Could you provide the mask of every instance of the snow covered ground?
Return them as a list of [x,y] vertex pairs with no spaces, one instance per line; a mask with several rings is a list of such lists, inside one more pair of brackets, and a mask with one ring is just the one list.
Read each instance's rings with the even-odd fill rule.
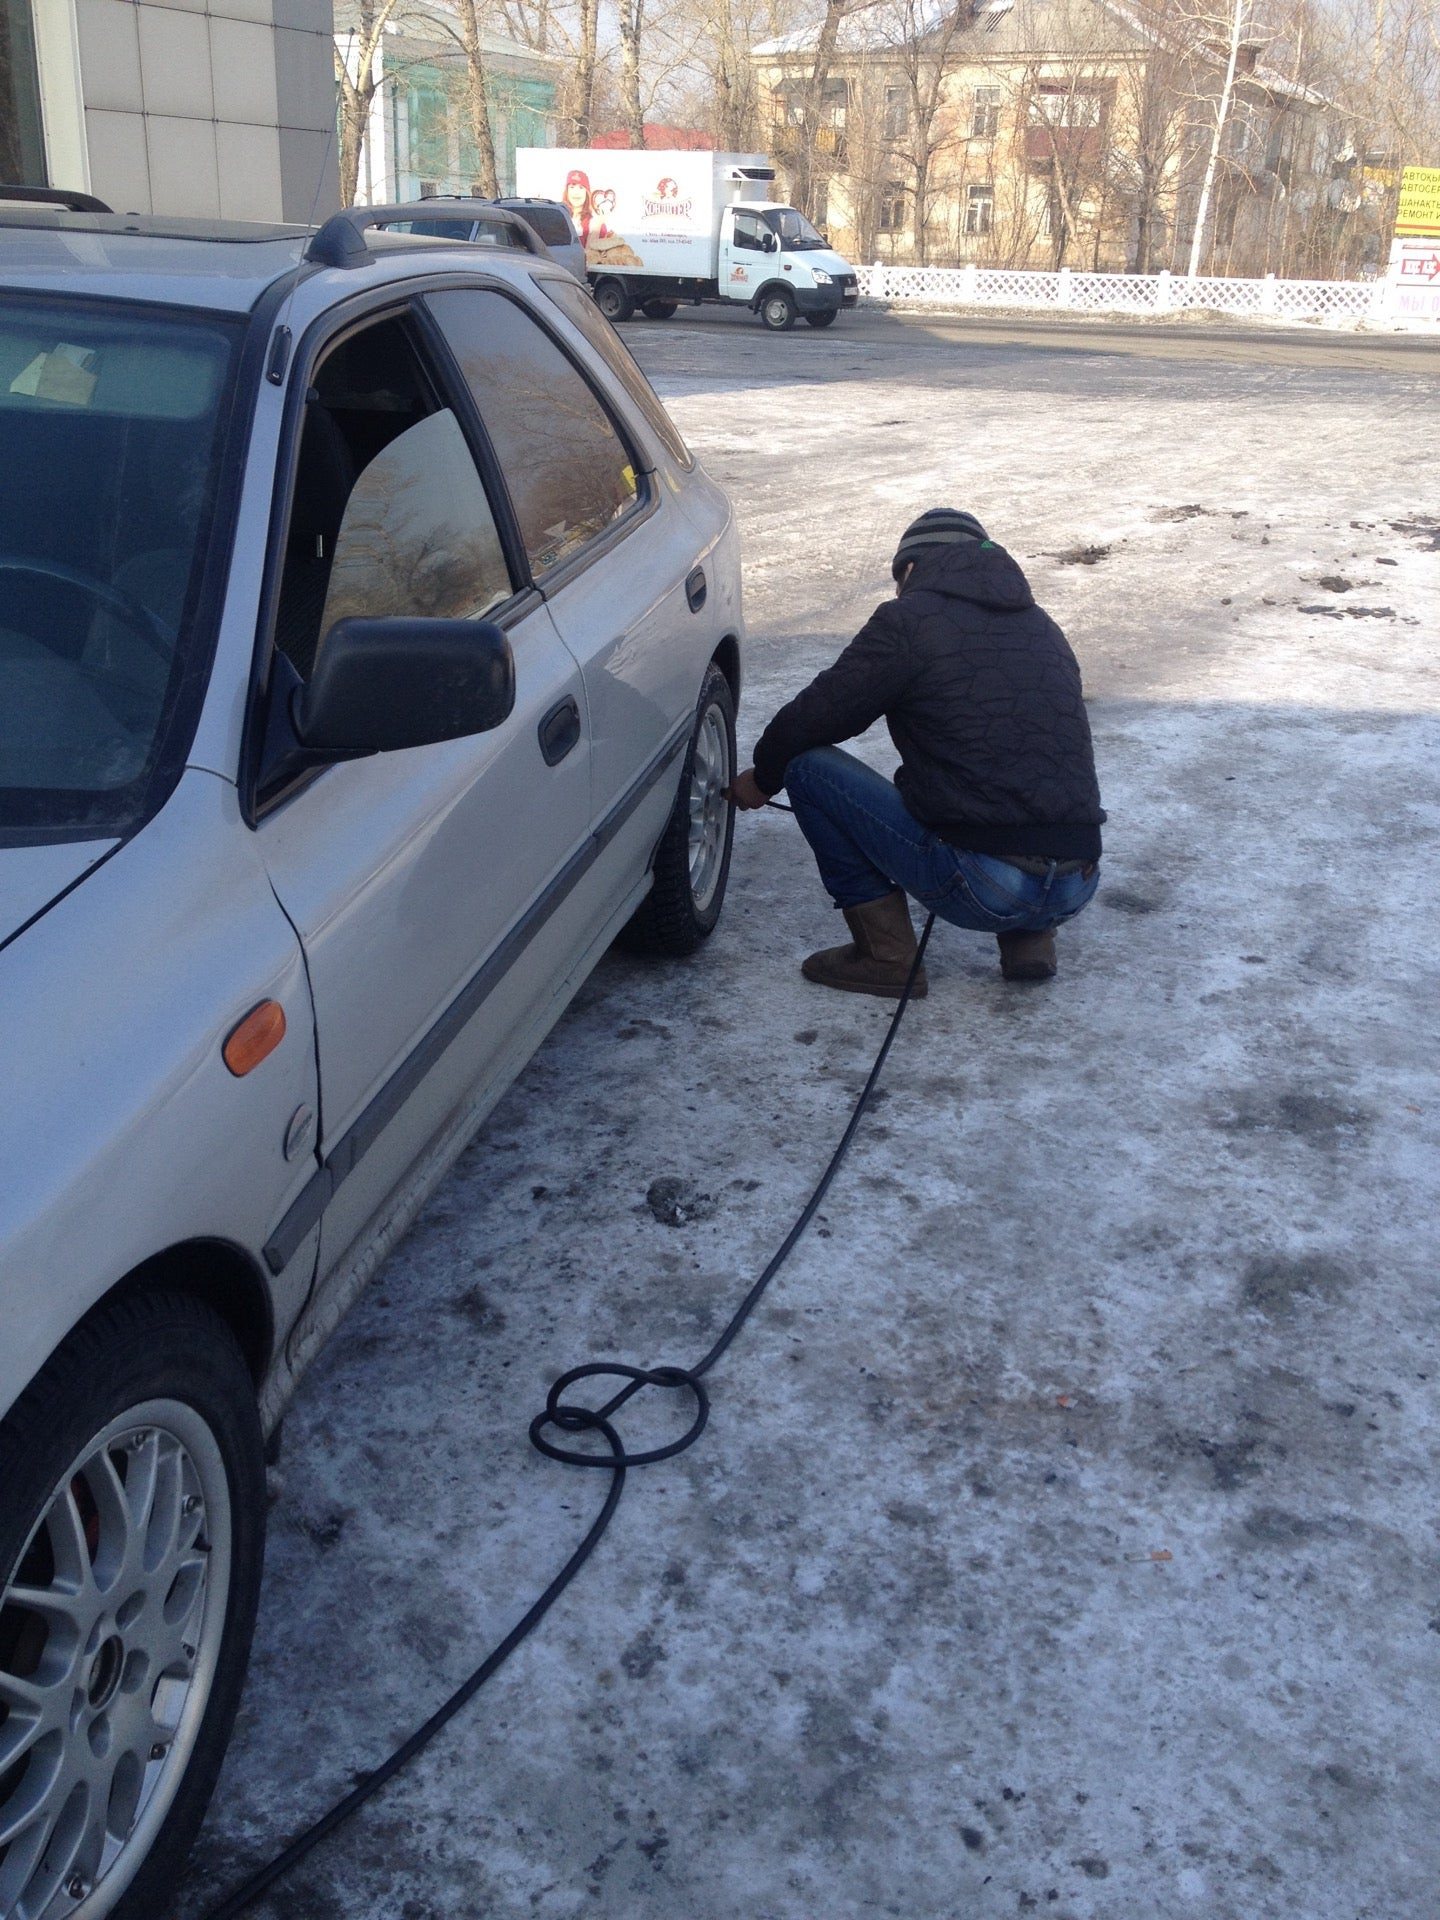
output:
[[[941,927],[931,947],[931,994],[905,1021],[879,1103],[814,1231],[713,1381],[715,1416],[698,1449],[633,1481],[598,1556],[540,1631],[419,1763],[255,1910],[271,1920],[859,1920],[990,1920],[1432,1920],[1440,1881],[1435,1216],[1440,517],[1434,484],[1439,362],[1204,346],[968,337],[893,317],[782,337],[701,315],[628,335],[742,521],[752,637],[741,741],[832,655],[883,592],[896,531],[928,504],[969,507],[1016,553],[1083,659],[1109,822],[1102,892],[1061,938],[1061,977],[1047,988],[1005,987],[986,939]],[[887,1010],[808,986],[797,961],[837,928],[792,822],[773,812],[740,820],[728,909],[708,950],[685,966],[608,959],[318,1365],[290,1418],[256,1657],[238,1734],[182,1905],[191,1917],[424,1717],[545,1583],[595,1510],[601,1479],[545,1463],[525,1437],[551,1377],[589,1357],[681,1362],[702,1352],[808,1193],[879,1040]],[[657,1220],[645,1195],[665,1175],[698,1196],[682,1225]],[[880,733],[858,749],[889,768]]]

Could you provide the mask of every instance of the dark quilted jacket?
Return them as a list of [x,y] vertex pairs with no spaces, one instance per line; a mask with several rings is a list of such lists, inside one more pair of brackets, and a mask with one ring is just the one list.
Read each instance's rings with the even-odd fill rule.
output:
[[767,794],[780,790],[789,761],[803,751],[855,737],[883,715],[902,761],[895,780],[910,813],[951,843],[971,851],[1088,860],[1100,858],[1102,812],[1078,663],[1059,626],[1037,607],[1022,571],[1009,554],[995,544],[964,543],[923,550],[900,597],[881,604],[837,661],[775,715],[754,750],[756,779]]

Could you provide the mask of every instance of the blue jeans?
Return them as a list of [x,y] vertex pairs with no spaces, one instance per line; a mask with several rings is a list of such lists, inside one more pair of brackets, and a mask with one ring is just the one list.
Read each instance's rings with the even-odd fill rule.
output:
[[867,904],[900,886],[940,919],[960,927],[993,933],[1048,929],[1072,917],[1086,906],[1099,886],[1098,866],[1087,873],[1032,875],[991,856],[958,850],[913,818],[894,784],[839,748],[823,747],[797,756],[786,768],[786,788],[798,822],[814,853],[825,886],[840,909]]

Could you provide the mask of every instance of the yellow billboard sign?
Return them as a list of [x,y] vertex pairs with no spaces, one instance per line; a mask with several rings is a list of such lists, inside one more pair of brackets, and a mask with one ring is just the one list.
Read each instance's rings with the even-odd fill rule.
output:
[[1397,238],[1420,237],[1440,237],[1440,168],[1407,167],[1403,170],[1394,232]]

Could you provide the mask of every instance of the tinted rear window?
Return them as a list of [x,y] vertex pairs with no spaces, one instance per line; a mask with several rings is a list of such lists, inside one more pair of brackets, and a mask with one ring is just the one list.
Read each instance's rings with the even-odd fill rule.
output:
[[558,209],[536,206],[528,206],[518,210],[546,244],[552,246],[573,244],[573,237],[565,216]]

